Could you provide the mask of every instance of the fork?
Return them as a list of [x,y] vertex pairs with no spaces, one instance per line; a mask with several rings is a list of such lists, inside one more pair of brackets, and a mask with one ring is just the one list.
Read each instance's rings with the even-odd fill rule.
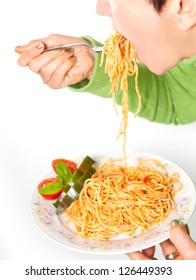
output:
[[83,46],[87,47],[91,49],[95,52],[101,52],[103,50],[103,46],[95,46],[90,44],[84,43],[71,43],[73,44],[69,44],[61,45],[45,49],[43,52],[52,51],[52,50],[65,49],[73,47],[82,46]]

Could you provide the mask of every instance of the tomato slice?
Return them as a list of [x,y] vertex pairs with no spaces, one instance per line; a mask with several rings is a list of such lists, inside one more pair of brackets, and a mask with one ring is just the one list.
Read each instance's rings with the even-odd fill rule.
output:
[[[49,200],[52,200],[58,198],[61,194],[63,191],[63,187],[61,190],[55,193],[49,194],[39,194],[42,195],[45,199]],[[56,178],[48,178],[43,180],[39,183],[38,188],[38,189],[42,188],[49,183],[58,182],[58,179]]]
[[58,162],[62,162],[66,164],[72,173],[74,173],[76,171],[77,167],[76,163],[70,160],[59,158],[60,159],[56,159],[52,161],[52,166],[55,172],[56,172],[56,165]]

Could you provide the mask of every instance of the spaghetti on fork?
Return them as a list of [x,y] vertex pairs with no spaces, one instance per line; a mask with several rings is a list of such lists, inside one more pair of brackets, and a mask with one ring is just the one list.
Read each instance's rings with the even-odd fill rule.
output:
[[124,136],[123,150],[124,152],[124,160],[126,163],[126,133],[128,122],[128,111],[129,113],[128,104],[128,76],[135,76],[135,89],[138,99],[138,107],[134,115],[137,116],[141,108],[141,95],[139,91],[138,84],[138,74],[139,74],[137,61],[136,54],[134,47],[129,40],[119,33],[117,32],[109,36],[104,45],[100,65],[103,65],[105,55],[106,57],[105,72],[108,73],[110,80],[112,86],[110,92],[113,98],[113,102],[116,113],[117,111],[115,104],[115,95],[116,91],[120,88],[123,92],[122,99],[122,114],[123,116],[119,131],[118,138],[122,135]]

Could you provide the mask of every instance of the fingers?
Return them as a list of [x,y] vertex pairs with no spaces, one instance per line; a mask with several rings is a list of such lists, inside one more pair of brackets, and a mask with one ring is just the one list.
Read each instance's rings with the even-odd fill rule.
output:
[[30,44],[24,45],[26,46],[16,47],[16,52],[21,54],[20,55],[20,56],[17,62],[18,62],[19,65],[23,67],[28,65],[31,61],[39,56],[43,51],[45,47],[43,43],[41,42],[35,42],[37,43]]
[[[70,49],[69,51],[65,51],[64,49],[60,49],[62,50],[57,50],[44,53],[39,56],[31,61],[28,66],[33,72],[41,74],[42,78],[45,80],[44,74],[48,76],[50,74],[63,63],[72,56],[73,56],[74,51]],[[43,73],[43,77],[42,75]]]
[[[173,220],[171,224],[170,235],[170,241],[169,239],[165,241],[160,244],[164,257],[168,256],[166,255],[171,255],[172,259],[177,260],[196,260],[196,242],[193,241],[190,236],[188,227],[181,222],[177,220]],[[155,247],[153,247],[143,250],[141,251],[143,252],[136,252],[128,253],[127,255],[130,259],[135,260],[153,260],[157,259],[154,256],[155,251]]]
[[172,223],[171,229],[170,232],[170,238],[171,240],[178,250],[180,254],[179,259],[190,260],[196,260],[196,244],[191,238],[188,231],[186,226],[183,223],[176,220],[175,219]]
[[38,45],[43,41],[39,40],[33,40],[28,43],[24,45],[18,46],[15,47],[15,52],[19,54],[23,53],[23,52],[28,50],[30,46],[31,47],[32,45],[36,45],[36,44]]
[[[69,75],[69,72],[72,68],[75,65],[76,61],[75,57],[70,57],[70,58],[65,61],[65,62],[60,64],[59,67],[55,68],[51,76],[50,77],[50,79],[48,79],[49,76],[46,75],[46,77],[45,84],[46,82],[48,86],[54,89],[61,88],[63,88],[69,85],[70,84],[70,80],[74,80],[73,79],[73,74],[71,78]],[[71,82],[74,83],[73,81]]]
[[[169,254],[178,253],[176,254],[180,253],[179,248],[180,247],[176,246],[176,242],[172,242],[171,238],[165,241],[160,244],[162,251],[164,257],[168,256]],[[173,220],[175,221],[172,221],[171,225],[170,234],[171,235],[172,230],[173,226],[175,226],[177,220]],[[176,259],[181,259],[181,256],[177,256],[177,257],[174,258]],[[177,238],[178,240],[178,237]]]
[[66,80],[68,79],[67,74],[71,68],[72,68],[76,61],[74,58],[74,49],[70,48],[71,49],[61,49],[44,53],[43,54],[44,46],[41,42],[37,42],[30,45],[31,44],[24,45],[26,46],[17,47],[17,50],[20,49],[20,56],[17,63],[21,66],[28,66],[34,72],[40,75],[44,83],[45,83],[52,88],[56,89],[57,88],[61,88],[69,85],[69,80],[67,83]]
[[[165,241],[160,244],[162,251],[164,257],[165,257],[170,254],[173,253],[178,252],[178,250],[175,245],[171,242],[172,241],[168,239],[168,240]],[[176,259],[179,258],[178,256]]]
[[135,260],[151,260],[155,259],[154,257],[155,251],[155,247],[152,247],[145,249],[140,252],[139,251],[137,252],[127,253],[127,255],[130,259]]
[[27,66],[35,73],[39,74],[45,84],[54,89],[60,88],[79,83],[81,81],[86,79],[90,79],[93,70],[95,57],[92,53],[88,48],[80,47],[73,49],[66,49],[56,50],[45,52],[44,53],[44,49],[52,46],[66,44],[79,41],[82,42],[86,41],[79,38],[55,34],[52,34],[45,38],[34,40],[30,42],[25,45],[16,47],[16,51],[19,55],[18,62],[19,66]]
[[178,252],[180,255],[174,258],[176,260],[187,260],[196,259],[196,244],[191,238],[189,234],[189,230],[188,230],[187,226],[183,225],[183,223],[178,221],[179,220],[175,220],[171,222],[170,236],[170,240],[166,240],[166,241],[160,244],[162,249],[163,255],[166,256],[173,253]]
[[153,258],[153,257],[155,253],[155,246],[148,248],[143,250],[142,252],[148,257]]

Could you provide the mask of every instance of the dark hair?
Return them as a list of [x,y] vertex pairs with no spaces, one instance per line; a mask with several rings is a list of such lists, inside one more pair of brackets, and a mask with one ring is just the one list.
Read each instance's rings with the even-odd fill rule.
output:
[[153,6],[158,13],[161,12],[162,9],[167,0],[150,0],[150,1],[153,5]]

